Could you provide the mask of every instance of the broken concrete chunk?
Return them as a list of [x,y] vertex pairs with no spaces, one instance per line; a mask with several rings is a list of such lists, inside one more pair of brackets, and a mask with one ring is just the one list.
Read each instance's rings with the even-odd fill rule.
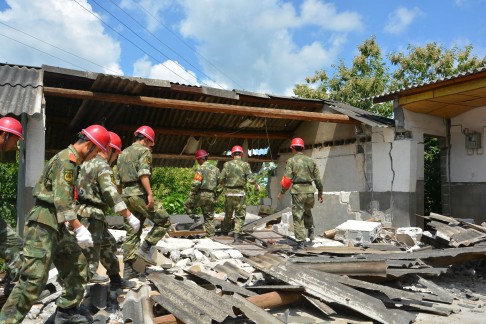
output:
[[337,231],[335,237],[336,240],[349,242],[355,245],[360,245],[364,243],[371,243],[378,237],[382,227],[381,223],[377,222],[369,222],[363,221],[349,220],[336,227]]
[[210,252],[210,258],[213,260],[221,260],[230,258],[230,255],[224,251],[220,250],[215,250]]
[[188,249],[193,247],[194,245],[193,241],[189,239],[175,238],[170,238],[170,237],[159,241],[156,245],[157,248],[163,253],[169,253],[175,250],[183,250]]

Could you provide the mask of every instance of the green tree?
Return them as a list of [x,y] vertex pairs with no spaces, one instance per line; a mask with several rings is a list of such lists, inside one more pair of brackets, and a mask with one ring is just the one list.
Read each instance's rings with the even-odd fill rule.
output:
[[16,207],[17,185],[18,167],[18,163],[0,163],[0,214],[3,219],[11,226],[15,229],[16,223]]
[[[356,107],[388,117],[392,116],[393,111],[392,103],[373,105],[372,98],[381,94],[447,77],[486,65],[486,57],[480,58],[473,54],[473,45],[468,45],[463,48],[457,47],[447,48],[435,42],[420,46],[409,45],[406,52],[393,53],[383,56],[375,38],[371,37],[363,42],[358,48],[358,55],[354,58],[350,67],[346,66],[342,60],[337,66],[331,66],[336,71],[330,78],[324,70],[317,71],[314,75],[305,79],[305,84],[297,84],[294,89],[296,96],[311,98],[328,99],[350,104]],[[425,154],[424,165],[426,177],[425,198],[426,212],[434,211],[439,212],[440,204],[440,174],[434,171],[437,169],[439,147],[437,139],[427,138],[425,144]]]
[[351,66],[347,67],[341,59],[339,64],[331,66],[337,71],[332,77],[329,77],[324,70],[317,71],[314,76],[305,79],[306,84],[297,84],[293,92],[298,96],[311,98],[328,99],[349,104],[353,106],[387,116],[391,116],[392,108],[391,104],[377,106],[373,106],[372,97],[381,94],[385,91],[390,76],[380,49],[374,37],[371,37],[363,42],[358,48],[359,54],[354,58]]
[[434,42],[425,45],[424,47],[408,45],[408,53],[393,53],[388,56],[392,66],[396,67],[390,79],[390,83],[388,87],[388,91],[394,91],[403,88],[409,87],[415,84],[425,83],[450,76],[486,65],[486,57],[479,59],[476,55],[472,55],[473,45],[468,45],[463,48],[455,47],[448,49]]

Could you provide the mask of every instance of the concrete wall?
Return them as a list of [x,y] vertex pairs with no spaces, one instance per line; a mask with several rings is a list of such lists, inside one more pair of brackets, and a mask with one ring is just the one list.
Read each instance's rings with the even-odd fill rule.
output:
[[[449,190],[450,215],[454,217],[463,218],[473,218],[478,225],[486,221],[486,216],[484,212],[486,209],[486,200],[484,199],[486,191],[486,154],[484,154],[484,148],[486,144],[485,132],[486,122],[486,107],[474,109],[451,119],[450,178],[444,185]],[[466,133],[476,132],[480,134],[481,142],[481,148],[477,149],[466,149]]]
[[[338,145],[324,146],[305,150],[305,154],[314,158],[320,171],[324,189],[324,204],[318,204],[316,195],[316,204],[313,210],[314,220],[317,233],[321,233],[325,230],[333,228],[349,219],[365,220],[371,217],[379,217],[386,225],[395,226],[409,226],[415,224],[415,217],[416,203],[415,194],[417,183],[417,141],[412,139],[395,140],[395,128],[373,128],[365,126],[358,130],[352,125],[337,125],[326,123],[307,123],[294,135],[302,137],[307,144],[317,144],[333,140]],[[280,181],[285,171],[285,163],[292,153],[285,153],[280,155],[275,176],[270,179],[270,196],[272,200],[272,207],[282,209],[291,205],[291,196],[287,193],[279,203],[276,197],[280,189]],[[356,137],[356,142],[349,144],[341,144],[338,139],[347,139]],[[282,147],[287,147],[289,143],[285,143]]]

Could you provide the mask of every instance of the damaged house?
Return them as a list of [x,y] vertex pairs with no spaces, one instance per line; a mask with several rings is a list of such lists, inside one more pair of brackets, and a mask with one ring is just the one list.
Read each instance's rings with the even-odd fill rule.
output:
[[[0,115],[18,115],[26,131],[19,155],[18,230],[22,233],[23,215],[32,205],[31,191],[41,172],[44,161],[72,142],[80,129],[96,122],[118,133],[126,144],[132,141],[134,128],[144,124],[152,125],[157,135],[153,154],[155,166],[193,167],[193,153],[202,146],[219,165],[230,158],[226,153],[233,145],[242,144],[254,172],[258,172],[264,162],[274,162],[278,168],[268,181],[269,196],[262,204],[279,211],[245,225],[246,242],[236,245],[229,236],[203,239],[174,230],[152,250],[158,266],[149,267],[142,261],[138,266],[147,272],[147,278],[136,278],[137,288],[125,292],[117,299],[107,295],[107,289],[100,284],[90,285],[86,300],[96,311],[96,323],[212,323],[216,322],[235,323],[315,323],[324,320],[341,323],[411,323],[420,312],[452,317],[464,307],[472,310],[464,322],[483,312],[486,299],[481,280],[470,284],[475,288],[461,288],[455,277],[449,278],[456,285],[445,289],[427,278],[447,274],[450,265],[483,258],[486,251],[486,227],[482,226],[480,195],[486,173],[482,169],[482,124],[486,92],[486,70],[482,69],[373,98],[376,103],[394,100],[394,119],[385,118],[338,102],[278,96],[244,91],[182,85],[167,81],[107,75],[48,66],[34,67],[0,64]],[[294,136],[305,140],[305,153],[317,161],[324,186],[324,204],[316,204],[313,212],[317,235],[348,221],[374,220],[389,229],[422,225],[424,205],[424,135],[440,137],[443,215],[432,215],[426,220],[438,230],[430,235],[430,245],[414,240],[416,250],[397,240],[398,236],[379,233],[372,239],[388,238],[365,246],[349,246],[335,240],[320,238],[320,245],[293,252],[291,237],[271,230],[270,221],[289,214],[290,196],[286,195],[281,203],[276,199],[287,160],[290,156],[289,143]],[[47,293],[31,312],[28,323],[42,323],[53,313],[47,310],[60,293],[55,278],[51,278]],[[474,238],[457,239],[462,228],[468,235],[474,230]],[[300,313],[302,306],[308,307],[309,313]],[[117,237],[123,236],[123,231],[113,230]]]

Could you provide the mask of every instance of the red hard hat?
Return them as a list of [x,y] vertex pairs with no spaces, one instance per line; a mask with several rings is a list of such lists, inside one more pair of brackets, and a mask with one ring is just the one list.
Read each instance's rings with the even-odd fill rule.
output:
[[103,126],[94,124],[82,130],[81,133],[85,135],[88,139],[103,151],[106,151],[108,146],[110,143],[110,136],[108,132]]
[[297,146],[304,147],[304,141],[300,138],[295,138],[293,139],[292,139],[291,143],[290,148],[296,147]]
[[23,139],[22,134],[23,136],[23,129],[21,123],[17,120],[13,118],[9,117],[2,117],[4,118],[0,118],[0,130],[13,134],[17,136],[21,139]]
[[232,155],[237,152],[239,152],[243,154],[244,152],[243,153],[243,148],[240,146],[234,146],[231,151],[231,153]]
[[134,135],[140,134],[144,136],[148,139],[154,143],[155,141],[155,133],[153,129],[151,127],[147,126],[140,126],[134,133]]
[[200,149],[195,152],[195,157],[196,159],[200,159],[205,157],[209,155],[208,154],[204,149]]
[[121,152],[122,144],[121,138],[115,133],[110,131],[109,130],[110,142],[109,146],[113,148],[119,152]]

